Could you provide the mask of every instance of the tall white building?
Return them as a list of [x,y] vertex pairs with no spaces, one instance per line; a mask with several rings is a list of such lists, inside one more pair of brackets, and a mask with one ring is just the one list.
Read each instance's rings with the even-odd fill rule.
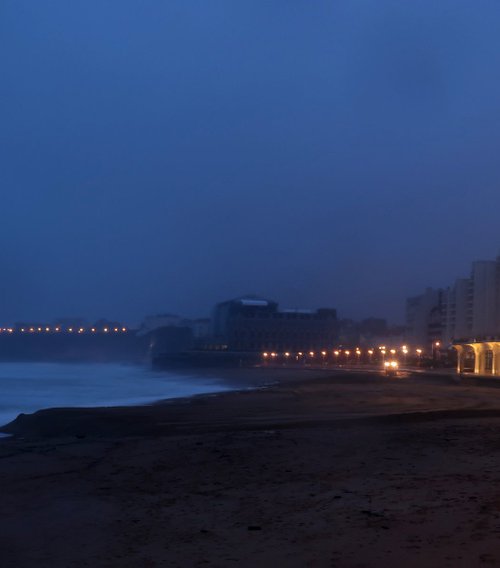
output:
[[445,295],[445,318],[443,324],[443,340],[447,343],[451,342],[454,338],[462,338],[469,337],[472,332],[472,278],[462,278],[456,280],[455,284],[447,289]]
[[408,342],[416,342],[429,343],[434,339],[442,339],[445,345],[457,340],[476,339],[478,340],[500,336],[500,257],[492,261],[476,261],[472,263],[470,278],[458,278],[454,284],[443,291],[429,288],[422,295],[407,299],[407,314]]
[[471,276],[472,284],[472,334],[474,337],[479,336],[497,335],[500,331],[499,318],[499,280],[498,276],[500,263],[500,258],[495,261],[477,261],[473,263]]

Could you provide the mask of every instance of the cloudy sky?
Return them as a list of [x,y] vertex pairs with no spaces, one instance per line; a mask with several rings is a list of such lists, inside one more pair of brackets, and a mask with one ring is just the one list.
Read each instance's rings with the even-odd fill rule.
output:
[[500,249],[500,5],[497,1],[425,0],[414,2],[379,0],[307,1],[161,0],[2,0],[0,7],[0,269],[0,319],[6,322],[24,318],[51,319],[62,315],[105,316],[136,322],[146,314],[172,311],[190,316],[205,316],[215,302],[250,292],[275,299],[284,307],[336,307],[342,317],[386,316],[393,322],[403,321],[404,299],[428,286],[443,286],[468,273],[471,260],[495,258]]

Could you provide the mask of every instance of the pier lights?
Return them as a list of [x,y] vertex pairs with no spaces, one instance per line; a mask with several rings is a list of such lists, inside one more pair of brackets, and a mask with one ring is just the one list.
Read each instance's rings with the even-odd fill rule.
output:
[[95,333],[96,329],[95,328],[91,328],[91,332],[94,333]]
[[108,333],[109,329],[108,331],[108,328],[104,328],[103,332],[104,331],[106,333]]
[[21,328],[21,332],[24,333],[25,331],[25,329],[23,328]]
[[122,329],[122,332],[126,332],[127,330],[124,326]]
[[34,328],[32,327],[30,327],[29,331],[32,332],[34,332]]
[[47,326],[45,329],[46,332],[49,332],[50,330],[49,326],[48,328]]
[[114,332],[118,332],[118,328],[114,328]]
[[68,330],[69,333],[72,333],[73,331],[72,327],[71,329],[70,327]]
[[59,326],[58,328],[57,326],[55,329],[56,332],[59,332],[60,330]]
[[41,332],[42,330],[42,328],[40,327],[38,327],[38,332]]

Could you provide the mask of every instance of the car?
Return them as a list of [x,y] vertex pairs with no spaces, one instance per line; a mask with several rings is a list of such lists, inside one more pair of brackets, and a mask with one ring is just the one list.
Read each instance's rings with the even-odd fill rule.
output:
[[389,360],[384,362],[385,375],[389,376],[397,376],[398,372],[399,364],[396,360]]

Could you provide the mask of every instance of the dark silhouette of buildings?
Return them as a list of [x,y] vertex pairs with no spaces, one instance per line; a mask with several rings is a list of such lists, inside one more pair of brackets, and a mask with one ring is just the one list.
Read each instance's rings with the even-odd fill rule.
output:
[[213,315],[213,338],[217,347],[222,350],[255,352],[268,350],[283,351],[294,351],[327,348],[335,344],[338,337],[338,326],[336,310],[329,308],[321,308],[316,310],[294,309],[286,309],[280,310],[277,302],[260,298],[244,297],[223,302],[216,305]]

